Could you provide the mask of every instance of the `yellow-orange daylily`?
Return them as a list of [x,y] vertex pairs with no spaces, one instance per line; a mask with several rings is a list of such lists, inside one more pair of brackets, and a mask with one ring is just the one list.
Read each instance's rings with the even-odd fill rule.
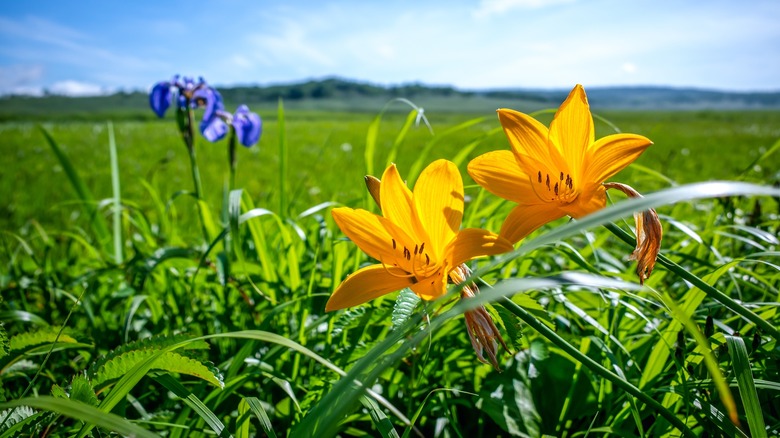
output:
[[605,188],[602,183],[632,163],[652,142],[644,136],[632,134],[613,134],[595,141],[594,124],[585,92],[581,85],[576,85],[556,113],[549,128],[530,116],[510,109],[498,109],[498,115],[511,146],[511,151],[493,151],[475,158],[468,166],[468,172],[477,183],[494,194],[518,204],[503,222],[500,235],[515,243],[545,223],[567,216],[578,218],[605,207],[606,203]]
[[428,166],[420,175],[413,192],[409,190],[393,164],[383,174],[375,199],[379,198],[382,216],[361,209],[343,208],[333,209],[332,214],[337,225],[359,248],[380,263],[362,268],[345,279],[334,292],[326,305],[326,311],[336,310],[361,304],[385,294],[408,287],[424,300],[433,300],[445,294],[450,272],[472,258],[502,253],[512,249],[512,244],[495,234],[481,229],[460,229],[464,207],[463,185],[461,175],[453,162],[438,160]]

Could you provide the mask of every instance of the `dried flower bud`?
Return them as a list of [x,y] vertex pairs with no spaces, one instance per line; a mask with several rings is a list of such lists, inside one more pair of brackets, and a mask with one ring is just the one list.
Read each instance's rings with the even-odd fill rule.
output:
[[[507,352],[509,349],[506,344],[488,312],[483,305],[471,310],[466,311],[464,315],[468,332],[472,346],[479,360],[484,363],[490,363],[496,371],[501,371],[497,357],[499,342]],[[463,283],[470,274],[470,271],[466,265],[462,265],[452,270],[449,275],[450,281],[455,284]],[[479,293],[478,287],[473,282],[464,286],[461,290],[461,299],[467,299],[473,297]],[[484,353],[486,352],[489,360],[485,360]]]
[[[659,252],[663,232],[659,217],[654,209],[650,209],[645,211],[634,214],[636,226],[636,234],[637,246],[628,259],[637,261],[637,265],[636,272],[639,278],[640,284],[643,284],[652,272]],[[627,185],[619,183],[603,183],[607,189],[617,189],[631,198],[643,197],[637,191]]]

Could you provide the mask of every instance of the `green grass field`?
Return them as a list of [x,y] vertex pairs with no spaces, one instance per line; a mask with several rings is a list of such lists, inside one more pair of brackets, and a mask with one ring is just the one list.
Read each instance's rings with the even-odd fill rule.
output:
[[[379,177],[391,157],[410,186],[422,167],[441,157],[455,161],[464,178],[466,201],[464,225],[497,231],[512,205],[482,190],[466,174],[467,161],[487,151],[510,148],[494,114],[427,113],[434,134],[402,112],[389,112],[378,121],[375,113],[348,113],[301,110],[262,112],[264,131],[259,146],[239,150],[237,192],[225,194],[228,171],[226,142],[211,144],[199,137],[196,146],[204,190],[208,239],[203,236],[192,186],[188,157],[173,120],[114,122],[118,167],[110,162],[108,124],[94,121],[8,122],[0,123],[0,243],[0,321],[0,436],[157,436],[394,436],[455,437],[534,436],[582,437],[775,436],[780,432],[780,317],[777,312],[780,289],[780,113],[775,111],[604,112],[596,122],[597,138],[619,130],[648,136],[655,143],[630,167],[611,179],[628,183],[647,196],[641,201],[613,195],[614,206],[580,221],[558,220],[531,234],[511,253],[470,263],[479,276],[480,296],[512,352],[500,351],[501,372],[477,360],[462,319],[470,304],[453,291],[443,299],[425,303],[409,292],[394,293],[347,310],[325,313],[326,299],[347,275],[371,262],[334,224],[329,211],[334,206],[372,208],[363,180],[368,168]],[[628,257],[633,248],[632,212],[655,206],[663,223],[664,237],[657,269],[641,288]],[[366,144],[377,142],[370,164],[366,162]],[[115,198],[111,180],[118,175],[121,196]],[[715,187],[693,184],[714,180],[731,181]],[[112,201],[121,202],[121,216],[115,221]],[[80,180],[95,202],[74,188]],[[548,125],[551,112],[538,115]]]

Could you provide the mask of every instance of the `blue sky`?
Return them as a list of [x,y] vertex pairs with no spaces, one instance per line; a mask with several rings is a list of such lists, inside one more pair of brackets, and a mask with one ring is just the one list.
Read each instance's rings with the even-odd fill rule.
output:
[[469,89],[505,87],[567,89],[580,82],[587,87],[611,85],[665,85],[745,91],[780,91],[780,1],[561,0],[309,1],[263,1],[253,0],[199,1],[59,1],[25,0],[0,3],[0,93],[39,93],[44,89],[65,94],[82,94],[150,88],[153,83],[178,73],[202,77],[216,86],[284,83],[334,75],[381,84],[397,84],[417,81]]

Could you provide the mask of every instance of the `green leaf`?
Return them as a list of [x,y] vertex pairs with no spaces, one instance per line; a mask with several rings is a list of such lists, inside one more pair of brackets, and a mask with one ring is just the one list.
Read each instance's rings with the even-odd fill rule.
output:
[[741,337],[726,335],[727,346],[732,359],[732,368],[736,377],[741,398],[750,431],[753,437],[758,438],[767,437],[766,427],[763,416],[762,408],[758,396],[755,382],[754,381],[746,345]]
[[[529,351],[521,351],[510,360],[502,373],[492,373],[486,379],[480,392],[480,398],[476,406],[491,417],[495,422],[511,436],[540,436],[542,419],[535,404],[535,399],[531,388],[532,382],[528,375],[528,371],[531,364],[531,356]],[[558,387],[556,393],[565,395],[563,388]],[[554,412],[549,409],[543,412]]]
[[71,382],[70,399],[82,402],[92,406],[98,406],[98,401],[94,389],[87,378],[80,375],[76,375]]
[[[190,375],[202,379],[220,388],[224,386],[220,372],[210,363],[202,363],[196,360],[179,354],[175,352],[164,352],[153,361],[149,368]],[[92,383],[95,388],[101,388],[121,378],[140,363],[155,356],[161,350],[151,349],[143,349],[126,352],[107,361],[97,370],[92,378]]]
[[241,409],[241,404],[246,404],[252,412],[254,412],[260,423],[262,429],[269,438],[276,438],[276,435],[274,431],[270,420],[265,410],[262,405],[262,402],[256,397],[243,398],[238,408]]
[[404,324],[411,316],[418,303],[421,301],[419,297],[407,287],[399,292],[398,296],[394,305],[392,316],[392,324],[394,329]]
[[169,390],[179,397],[202,418],[217,435],[221,437],[228,437],[229,433],[220,419],[195,395],[174,378],[168,374],[165,374],[155,377],[155,380],[162,384]]
[[140,438],[154,438],[159,436],[114,414],[104,412],[96,408],[74,400],[57,398],[49,396],[40,396],[38,397],[27,397],[0,404],[0,409],[16,408],[22,406],[28,406],[34,408],[53,412],[96,426],[112,431],[125,436],[132,436]]
[[400,438],[397,432],[394,428],[391,421],[389,419],[379,407],[374,400],[368,397],[364,396],[359,399],[363,405],[368,411],[373,423],[383,438]]

